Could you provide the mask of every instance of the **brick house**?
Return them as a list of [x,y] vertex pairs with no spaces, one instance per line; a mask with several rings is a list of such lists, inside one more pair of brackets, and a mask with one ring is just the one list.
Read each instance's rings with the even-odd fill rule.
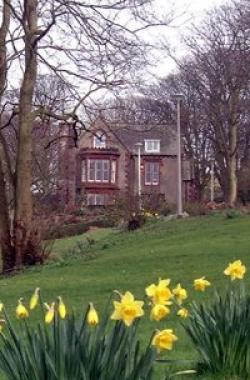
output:
[[[98,118],[90,129],[83,134],[76,148],[71,138],[63,139],[61,144],[60,165],[60,179],[59,184],[61,201],[69,207],[73,207],[80,203],[88,205],[106,205],[111,203],[115,197],[123,194],[138,195],[138,148],[135,143],[141,143],[141,191],[142,197],[149,197],[154,194],[171,203],[176,203],[177,163],[177,149],[175,129],[163,125],[144,130],[138,127],[133,128],[125,126],[114,127],[109,125]],[[183,192],[185,200],[190,200],[193,192],[193,181],[191,160],[183,158]]]

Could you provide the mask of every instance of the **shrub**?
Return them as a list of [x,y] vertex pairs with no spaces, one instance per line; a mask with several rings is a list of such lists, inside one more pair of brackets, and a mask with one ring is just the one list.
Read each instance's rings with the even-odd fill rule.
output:
[[145,224],[146,220],[146,218],[144,214],[140,213],[133,215],[129,218],[127,225],[127,227],[128,231],[132,231],[136,230],[140,228]]
[[50,239],[58,239],[71,236],[80,235],[88,231],[89,227],[84,223],[80,223],[76,224],[70,224],[59,226],[54,227],[54,229],[50,231],[50,233],[45,237],[49,240]]
[[95,242],[95,240],[87,237],[86,240],[81,241],[77,241],[70,251],[69,251],[67,255],[70,259],[75,258],[80,258],[85,260],[86,261],[96,258],[96,253],[89,250],[89,249]]
[[240,217],[241,216],[241,212],[238,210],[233,209],[229,209],[227,210],[226,211],[226,219],[236,219]]
[[164,216],[167,216],[171,214],[175,214],[176,212],[176,205],[172,203],[172,204],[167,202],[163,202],[160,208],[159,209],[159,213]]
[[33,222],[33,228],[30,234],[29,239],[27,243],[26,250],[24,256],[23,264],[26,266],[30,266],[38,264],[44,264],[49,257],[51,255],[54,243],[54,239],[52,237],[49,241],[45,241],[46,237],[50,234],[53,228],[51,221],[45,219],[34,217]]
[[184,206],[184,210],[191,216],[195,216],[206,215],[208,212],[207,206],[202,203],[198,202],[186,202]]

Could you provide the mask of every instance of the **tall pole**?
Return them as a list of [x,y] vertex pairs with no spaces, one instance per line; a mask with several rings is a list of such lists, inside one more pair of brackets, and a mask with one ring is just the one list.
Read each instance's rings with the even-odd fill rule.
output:
[[143,144],[139,142],[135,144],[138,149],[138,201],[139,209],[141,209],[141,148],[143,145]]
[[138,147],[138,191],[139,201],[141,197],[141,148],[139,144]]
[[182,175],[181,154],[181,130],[180,111],[181,99],[179,96],[177,99],[177,215],[182,217],[183,213],[182,192]]
[[214,173],[214,164],[215,166],[214,160],[211,160],[211,169],[210,173],[211,179],[210,177],[211,183],[210,194],[210,198],[211,202],[214,202],[214,184],[215,180]]

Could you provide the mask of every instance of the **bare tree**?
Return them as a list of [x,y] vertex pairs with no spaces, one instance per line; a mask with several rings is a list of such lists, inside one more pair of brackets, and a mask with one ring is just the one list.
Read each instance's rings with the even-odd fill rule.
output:
[[[3,269],[6,272],[22,266],[28,253],[38,248],[33,243],[34,236],[33,221],[32,183],[33,133],[34,122],[50,118],[69,123],[73,126],[74,130],[84,128],[85,124],[80,115],[85,113],[96,99],[90,96],[99,91],[105,96],[105,90],[124,85],[135,78],[141,66],[147,50],[140,37],[144,30],[153,24],[167,24],[169,20],[158,20],[151,10],[151,0],[90,0],[84,1],[70,0],[1,0],[2,15],[0,30],[0,103],[1,109],[0,138],[0,232]],[[57,76],[70,95],[70,103],[64,108],[52,99],[36,96],[37,76],[42,73]],[[17,147],[14,168],[3,131],[8,129],[15,115],[17,119]],[[7,201],[9,189],[6,184],[12,186],[14,196],[13,209],[11,214]],[[6,88],[18,87],[18,100],[7,97]],[[9,120],[5,121],[5,110],[10,115]]]
[[203,105],[212,133],[211,135],[217,167],[217,174],[229,206],[234,206],[237,196],[237,162],[239,143],[239,133],[244,111],[242,105],[249,89],[250,74],[249,70],[250,58],[249,50],[250,32],[249,24],[244,21],[246,18],[245,11],[249,12],[249,5],[242,11],[242,2],[237,2],[232,5],[227,5],[214,9],[203,22],[201,26],[193,29],[193,36],[186,41],[194,64],[184,67],[190,78],[190,82],[197,93]]

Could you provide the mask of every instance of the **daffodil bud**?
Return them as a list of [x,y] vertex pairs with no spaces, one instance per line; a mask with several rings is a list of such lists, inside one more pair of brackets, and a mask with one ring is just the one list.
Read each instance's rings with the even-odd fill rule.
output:
[[17,308],[16,309],[16,314],[17,318],[22,319],[28,318],[29,317],[29,313],[26,307],[23,305],[22,300],[23,299],[19,299]]
[[6,322],[4,319],[0,319],[0,334],[3,330],[4,326]]
[[61,297],[59,295],[58,300],[58,312],[61,319],[65,319],[67,313],[65,304],[64,303]]
[[40,288],[36,288],[32,296],[31,295],[30,304],[29,303],[30,310],[31,310],[35,309],[38,304],[39,300],[39,298]]
[[178,316],[185,319],[189,316],[189,311],[185,308],[181,308],[177,313]]
[[99,322],[99,319],[98,314],[92,303],[90,303],[89,312],[88,310],[87,319],[87,323],[92,326],[96,326]]
[[46,303],[44,304],[47,310],[47,312],[45,316],[45,322],[46,324],[50,324],[53,320],[55,316],[55,302],[52,302],[51,306]]

